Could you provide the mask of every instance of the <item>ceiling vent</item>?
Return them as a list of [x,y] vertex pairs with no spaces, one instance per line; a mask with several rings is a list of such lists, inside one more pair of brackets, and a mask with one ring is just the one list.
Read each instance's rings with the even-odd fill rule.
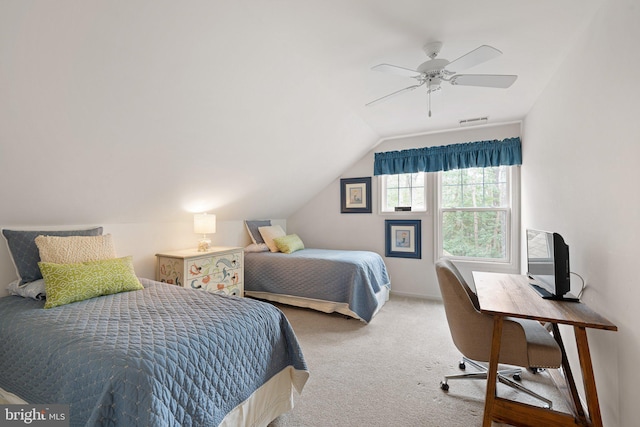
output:
[[486,117],[481,117],[468,119],[464,119],[459,121],[459,125],[462,127],[466,127],[479,125],[486,124],[488,120],[488,116],[484,116]]

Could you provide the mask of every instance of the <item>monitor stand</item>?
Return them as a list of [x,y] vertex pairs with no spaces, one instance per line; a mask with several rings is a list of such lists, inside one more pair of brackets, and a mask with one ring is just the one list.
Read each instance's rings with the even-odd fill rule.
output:
[[575,302],[579,302],[578,298],[569,293],[568,293],[563,296],[558,296],[551,293],[542,287],[533,283],[530,283],[531,287],[544,299],[559,301]]

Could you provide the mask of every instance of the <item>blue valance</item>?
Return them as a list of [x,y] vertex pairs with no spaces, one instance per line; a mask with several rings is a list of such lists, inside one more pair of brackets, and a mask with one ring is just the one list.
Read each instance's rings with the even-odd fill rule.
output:
[[522,165],[521,139],[517,137],[501,140],[483,141],[397,151],[375,153],[374,168],[374,175],[397,174],[405,173],[447,171],[446,170],[480,167],[487,167],[505,165]]

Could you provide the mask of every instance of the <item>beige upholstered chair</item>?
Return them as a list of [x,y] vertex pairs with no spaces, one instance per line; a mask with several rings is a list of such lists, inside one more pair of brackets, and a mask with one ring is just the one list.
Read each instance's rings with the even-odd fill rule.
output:
[[[467,363],[477,368],[480,372],[445,376],[440,387],[447,392],[449,387],[447,381],[453,379],[487,379],[487,368],[476,362],[489,362],[490,357],[493,327],[493,317],[480,312],[477,296],[470,288],[453,263],[448,260],[439,260],[436,264],[436,271],[451,335],[455,345],[464,357],[458,366],[464,370]],[[561,350],[552,335],[537,321],[508,317],[504,320],[499,363],[529,368],[536,372],[538,368],[559,368],[561,364]],[[503,383],[528,394],[544,402],[549,408],[553,405],[551,401],[524,387],[505,375],[513,375],[515,380],[520,380],[520,369],[510,369],[498,371],[498,380]]]

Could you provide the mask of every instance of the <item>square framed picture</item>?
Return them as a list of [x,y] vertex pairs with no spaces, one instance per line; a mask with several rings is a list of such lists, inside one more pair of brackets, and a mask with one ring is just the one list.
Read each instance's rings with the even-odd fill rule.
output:
[[421,220],[385,220],[385,256],[390,257],[412,258],[421,259]]
[[372,213],[371,177],[362,177],[360,178],[346,178],[340,180],[341,192],[341,213]]

